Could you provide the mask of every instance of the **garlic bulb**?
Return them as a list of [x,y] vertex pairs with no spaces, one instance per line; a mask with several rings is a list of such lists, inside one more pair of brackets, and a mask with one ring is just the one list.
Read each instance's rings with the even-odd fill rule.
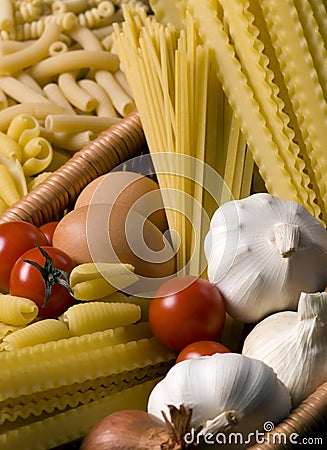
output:
[[276,313],[268,317],[255,326],[245,340],[242,354],[261,360],[272,368],[291,393],[293,407],[295,407],[318,387],[327,380],[327,292],[316,293],[301,293],[298,308],[298,312],[288,311]]
[[208,280],[217,285],[224,298],[227,312],[235,319],[245,323],[256,322],[274,312],[285,310],[296,310],[299,298],[301,292],[316,292],[324,289],[327,282],[327,232],[322,224],[301,205],[295,202],[284,200],[265,193],[258,193],[241,200],[231,201],[224,204],[215,212],[212,218],[209,231],[205,239],[205,253],[208,263]]
[[252,432],[262,430],[266,421],[277,423],[287,416],[291,407],[290,395],[287,389],[278,379],[272,369],[262,362],[236,353],[224,353],[182,361],[172,367],[165,377],[155,386],[150,394],[148,402],[148,412],[160,418],[163,412],[168,415],[168,404],[178,407],[182,405],[192,410],[191,426],[195,429],[203,427],[200,433],[202,436],[224,432],[242,433],[245,439]]

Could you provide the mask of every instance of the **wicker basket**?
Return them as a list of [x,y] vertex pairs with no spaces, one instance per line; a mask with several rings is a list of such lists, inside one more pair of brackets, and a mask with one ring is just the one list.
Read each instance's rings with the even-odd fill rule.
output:
[[[64,212],[70,208],[83,188],[95,178],[108,172],[117,166],[147,151],[147,147],[139,114],[135,111],[125,118],[121,122],[102,132],[95,140],[78,152],[65,164],[51,175],[40,185],[3,214],[0,218],[0,222],[21,220],[31,222],[38,226],[46,222],[60,218]],[[304,448],[319,444],[322,449],[327,443],[327,381],[296,408],[291,413],[288,417],[271,431],[260,437],[260,443],[249,447],[253,450],[278,450],[292,448]],[[297,436],[297,445],[293,444],[295,432]],[[303,439],[307,439],[307,447]]]

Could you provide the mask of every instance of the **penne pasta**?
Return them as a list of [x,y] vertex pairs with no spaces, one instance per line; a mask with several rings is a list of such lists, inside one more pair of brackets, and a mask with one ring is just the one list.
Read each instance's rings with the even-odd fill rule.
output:
[[76,114],[75,110],[74,109],[71,104],[67,101],[67,99],[60,88],[56,83],[47,83],[43,88],[44,91],[46,95],[49,99],[51,101],[55,104],[67,110],[68,113],[72,114]]
[[106,116],[117,117],[118,115],[114,107],[110,98],[105,91],[99,84],[92,80],[88,79],[83,79],[78,82],[79,86],[88,93],[91,97],[95,99],[97,103],[97,105],[95,109],[98,116]]
[[45,120],[45,129],[49,132],[65,132],[76,133],[88,130],[98,133],[108,128],[119,121],[121,119],[114,117],[100,117],[89,115],[79,115],[55,114],[49,114]]
[[68,101],[75,107],[84,112],[88,112],[89,113],[95,109],[97,105],[97,101],[87,92],[78,85],[76,81],[76,76],[71,72],[67,73],[61,73],[58,78],[58,84],[61,90]]
[[[6,179],[7,180],[7,184],[4,182],[2,185],[2,193],[7,192],[7,196],[13,194],[13,198],[16,196],[14,191],[17,191],[19,198],[27,193],[27,188],[26,181],[22,167],[20,161],[16,158],[8,158],[0,154],[0,164],[6,167],[7,171],[10,176],[10,178],[5,176],[5,171],[3,170],[2,172],[4,176],[3,181]],[[11,178],[15,185],[15,190],[12,189],[10,179]],[[3,196],[1,197],[9,204]]]
[[25,71],[20,72],[22,73],[16,74],[15,73],[15,78],[19,80],[23,83],[31,88],[39,94],[44,96],[44,93],[42,89],[38,83]]
[[113,71],[117,70],[119,66],[119,59],[115,54],[104,51],[80,50],[73,50],[69,52],[44,59],[33,66],[29,70],[30,75],[42,85],[43,85],[50,81],[52,77],[61,73],[83,68],[91,68]]
[[11,54],[5,55],[0,59],[0,75],[10,75],[34,64],[46,57],[48,54],[49,45],[53,42],[59,39],[60,35],[59,27],[56,24],[50,23],[45,26],[44,31],[40,38],[35,42],[19,51]]
[[12,76],[2,76],[0,79],[0,88],[8,95],[20,103],[37,102],[42,103],[40,102],[45,102],[49,103],[49,101],[46,97],[25,84],[18,79]]
[[[51,140],[52,144],[70,152],[75,152],[80,150],[89,143],[96,138],[97,133],[88,130],[77,133],[69,133],[61,132],[51,134]],[[67,159],[65,157],[65,162]]]
[[94,302],[82,303],[71,306],[60,318],[66,325],[70,332],[71,336],[81,336],[81,335],[118,327],[131,325],[139,320],[141,316],[141,312],[140,307],[134,304],[116,303],[105,303],[96,301]]
[[103,50],[103,48],[100,41],[92,31],[85,26],[78,25],[69,30],[68,35],[75,41],[84,49],[89,50]]
[[104,70],[98,70],[95,74],[95,79],[99,84],[106,91],[112,102],[115,108],[119,113],[123,117],[127,115],[132,112],[135,108],[135,104],[131,97],[124,91],[122,87],[117,81],[112,73]]
[[21,326],[26,325],[30,323],[35,320],[38,314],[38,308],[36,304],[31,300],[27,298],[13,296],[9,294],[0,294],[0,321],[5,323],[9,325],[17,326]]

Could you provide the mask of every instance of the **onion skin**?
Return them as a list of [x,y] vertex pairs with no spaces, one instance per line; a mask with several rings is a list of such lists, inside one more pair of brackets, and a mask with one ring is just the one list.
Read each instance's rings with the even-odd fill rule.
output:
[[90,431],[83,441],[80,450],[160,450],[163,443],[169,440],[169,433],[165,422],[153,415],[141,410],[124,410],[111,413],[90,430]]

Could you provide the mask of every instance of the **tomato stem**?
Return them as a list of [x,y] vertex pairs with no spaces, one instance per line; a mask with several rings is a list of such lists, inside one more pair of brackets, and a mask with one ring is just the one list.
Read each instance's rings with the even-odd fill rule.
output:
[[45,307],[50,297],[53,285],[58,284],[64,286],[73,296],[73,292],[70,286],[69,281],[69,277],[68,273],[63,270],[59,269],[55,267],[52,259],[48,253],[39,245],[35,242],[36,246],[45,258],[45,263],[43,267],[41,265],[34,261],[24,259],[23,261],[28,263],[38,269],[42,276],[45,286],[45,298],[42,307]]

